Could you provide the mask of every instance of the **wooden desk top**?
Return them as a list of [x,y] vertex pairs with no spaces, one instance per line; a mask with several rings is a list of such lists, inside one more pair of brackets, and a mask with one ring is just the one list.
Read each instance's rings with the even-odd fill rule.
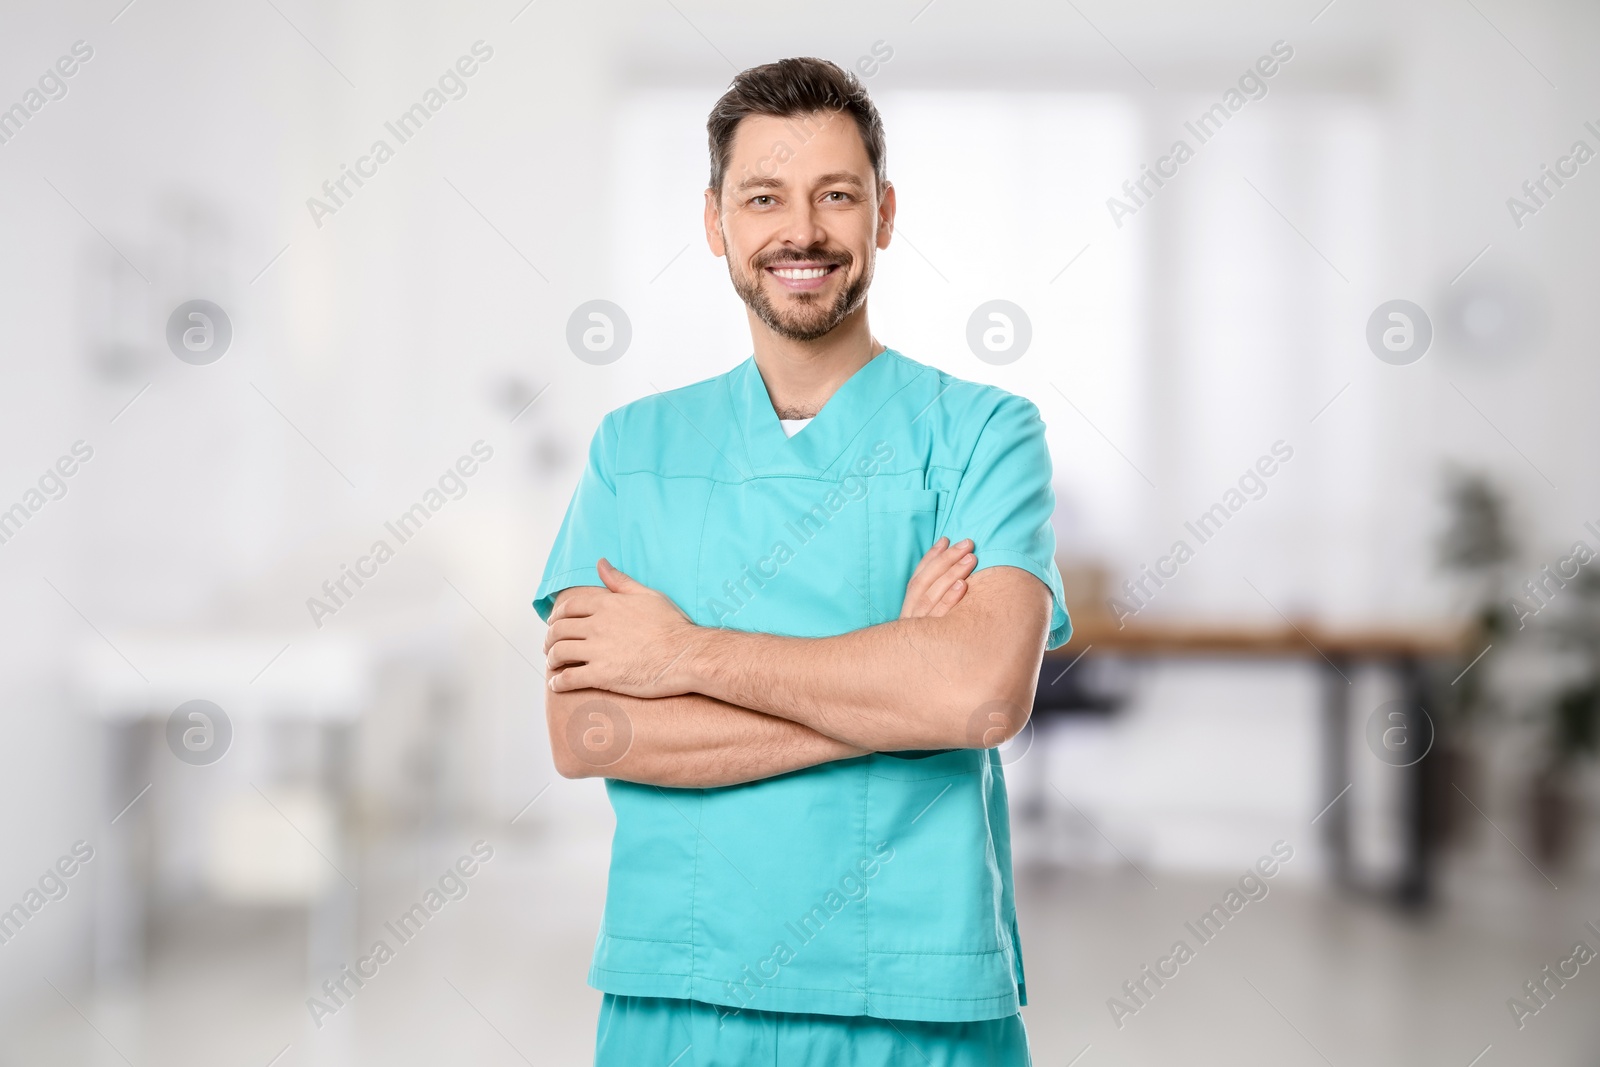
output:
[[1407,657],[1444,657],[1468,652],[1468,629],[1461,624],[1432,624],[1407,626],[1329,627],[1308,619],[1273,625],[1197,619],[1127,620],[1119,627],[1115,617],[1104,613],[1073,615],[1073,635],[1066,645],[1045,654],[1051,658],[1074,658],[1091,646],[1098,652],[1153,656],[1188,656],[1195,655],[1377,659]]

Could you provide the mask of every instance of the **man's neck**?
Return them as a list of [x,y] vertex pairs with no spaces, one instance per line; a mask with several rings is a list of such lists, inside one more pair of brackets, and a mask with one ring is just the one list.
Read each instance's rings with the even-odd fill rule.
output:
[[872,337],[867,323],[866,308],[862,307],[824,337],[811,341],[795,341],[776,334],[752,314],[751,321],[755,359],[775,411],[781,419],[812,418],[845,381],[886,347]]

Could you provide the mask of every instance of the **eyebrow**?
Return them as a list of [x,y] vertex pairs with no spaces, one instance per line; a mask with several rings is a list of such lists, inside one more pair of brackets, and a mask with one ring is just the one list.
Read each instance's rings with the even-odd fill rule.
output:
[[[837,171],[822,175],[816,180],[815,185],[846,185],[858,190],[865,190],[865,184],[854,174],[847,171]],[[735,187],[735,191],[741,192],[754,189],[777,189],[785,187],[786,183],[775,177],[753,175],[742,180]]]

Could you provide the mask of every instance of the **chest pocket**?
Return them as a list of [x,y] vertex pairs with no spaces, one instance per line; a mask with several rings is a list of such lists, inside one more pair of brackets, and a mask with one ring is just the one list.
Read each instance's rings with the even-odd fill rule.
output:
[[930,489],[883,489],[873,489],[868,495],[868,536],[869,596],[873,605],[869,625],[898,618],[908,582],[919,560],[934,543],[943,493]]

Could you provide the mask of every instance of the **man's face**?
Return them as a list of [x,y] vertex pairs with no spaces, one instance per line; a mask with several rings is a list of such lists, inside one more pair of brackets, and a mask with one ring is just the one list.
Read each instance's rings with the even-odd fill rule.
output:
[[733,286],[752,312],[775,333],[792,340],[811,341],[826,335],[865,303],[877,249],[887,247],[892,231],[894,196],[890,186],[879,197],[873,169],[854,119],[842,112],[819,112],[787,118],[748,116],[738,124],[721,192],[707,189],[705,219],[708,241],[714,254],[726,256]]

